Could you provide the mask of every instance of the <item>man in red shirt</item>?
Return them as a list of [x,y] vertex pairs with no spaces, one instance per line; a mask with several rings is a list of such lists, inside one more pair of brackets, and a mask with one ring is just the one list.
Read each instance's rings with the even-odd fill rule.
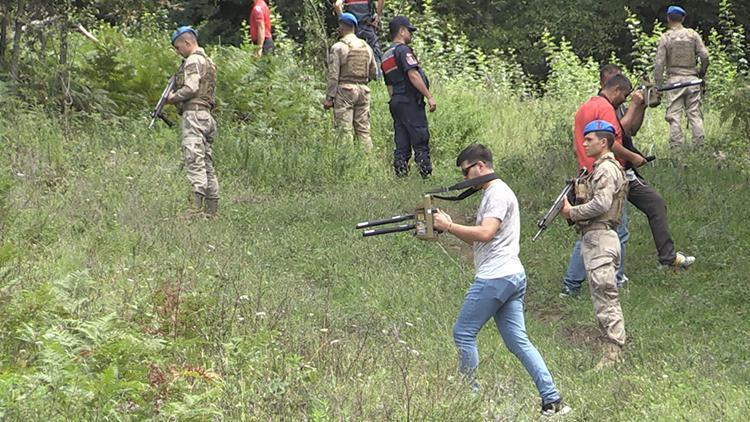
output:
[[272,54],[274,47],[271,31],[270,11],[267,4],[264,0],[256,0],[249,15],[250,33],[251,41],[257,46],[256,57]]
[[583,129],[589,122],[596,120],[604,120],[615,126],[615,143],[612,150],[619,161],[624,165],[626,160],[632,163],[635,168],[646,164],[645,158],[626,149],[622,144],[623,134],[621,126],[615,112],[616,108],[623,104],[632,91],[632,86],[627,78],[622,75],[616,75],[609,79],[602,88],[600,94],[591,98],[579,108],[575,115],[574,136],[574,146],[580,169],[586,167],[590,173],[593,169],[593,159],[586,156],[583,145],[584,136]]

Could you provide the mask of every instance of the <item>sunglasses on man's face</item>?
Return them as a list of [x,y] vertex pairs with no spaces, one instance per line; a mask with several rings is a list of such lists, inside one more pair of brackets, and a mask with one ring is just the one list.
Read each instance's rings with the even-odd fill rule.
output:
[[464,177],[468,176],[469,170],[473,167],[475,166],[480,162],[478,161],[470,165],[465,168],[462,168],[462,172]]

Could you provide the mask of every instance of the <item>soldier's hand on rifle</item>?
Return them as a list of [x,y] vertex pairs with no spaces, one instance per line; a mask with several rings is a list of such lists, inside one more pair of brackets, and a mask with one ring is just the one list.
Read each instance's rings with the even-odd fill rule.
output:
[[166,102],[171,104],[173,101],[175,94],[174,92],[169,92],[168,96],[167,94]]
[[560,211],[560,215],[564,217],[566,219],[570,219],[570,214],[572,207],[567,197],[563,197],[563,205]]
[[433,113],[436,109],[436,103],[433,97],[430,97],[426,100],[428,100],[429,111]]
[[631,97],[631,103],[635,105],[643,105],[645,104],[644,91],[640,89],[634,91]]
[[447,232],[449,228],[452,224],[452,219],[449,215],[438,209],[433,216],[433,227],[437,230],[443,232]]

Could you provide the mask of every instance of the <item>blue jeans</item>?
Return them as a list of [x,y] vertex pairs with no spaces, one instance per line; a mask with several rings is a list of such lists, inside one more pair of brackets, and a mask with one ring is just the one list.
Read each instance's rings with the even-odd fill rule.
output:
[[[582,284],[586,279],[586,272],[581,252],[580,239],[577,239],[570,257],[566,273],[563,280],[564,286],[570,289],[580,289]],[[624,204],[620,225],[616,229],[620,241],[621,249],[620,262],[616,274],[616,280],[618,287],[622,284],[624,272],[625,246],[629,238],[627,208],[627,204]]]
[[495,324],[507,348],[520,360],[533,380],[541,396],[544,405],[561,399],[542,357],[530,341],[526,332],[523,312],[524,296],[526,289],[526,274],[520,273],[496,279],[484,279],[476,278],[466,294],[463,305],[453,328],[453,337],[459,353],[459,370],[470,380],[474,380],[479,359],[476,338],[480,330],[490,317],[494,317]]

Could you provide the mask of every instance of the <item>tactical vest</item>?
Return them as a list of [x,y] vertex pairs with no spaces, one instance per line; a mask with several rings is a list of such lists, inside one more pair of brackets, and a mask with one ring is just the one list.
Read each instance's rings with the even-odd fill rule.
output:
[[347,83],[366,84],[369,80],[369,74],[370,52],[366,42],[360,39],[353,40],[350,38],[345,38],[340,41],[348,46],[348,52],[346,56],[346,60],[341,65],[339,76],[339,83]]
[[[396,58],[396,51],[401,48],[409,48],[405,45],[400,43],[394,43],[384,54],[382,58],[381,67],[386,83],[392,87],[393,96],[400,95],[404,95],[416,98],[419,101],[423,100],[423,96],[412,84],[409,80],[407,74],[398,65]],[[416,69],[429,89],[429,81],[420,66]]]
[[[206,63],[201,75],[197,95],[187,100],[180,108],[185,110],[187,105],[193,105],[209,109],[213,109],[215,105],[216,68],[212,60],[201,50],[197,50],[193,54],[199,55],[205,59]],[[178,90],[185,85],[184,72],[179,71],[175,80],[175,90]]]
[[370,23],[372,16],[372,11],[373,9],[370,0],[344,0],[344,11],[353,14],[356,18],[359,25]]
[[667,34],[669,42],[667,48],[667,54],[666,61],[667,71],[669,72],[670,68],[683,68],[694,69],[697,65],[695,50],[695,41],[691,30],[687,28],[669,30]]
[[[628,186],[623,169],[619,162],[611,156],[601,161],[597,167],[607,165],[614,165],[620,173],[622,178],[622,184],[619,190],[615,191],[610,209],[604,213],[589,220],[580,221],[576,223],[577,229],[581,232],[585,232],[591,229],[607,227],[613,229],[620,224],[622,215],[622,209],[627,196]],[[594,196],[594,176],[596,169],[594,172],[576,184],[576,188],[577,203],[583,204],[592,200]]]

